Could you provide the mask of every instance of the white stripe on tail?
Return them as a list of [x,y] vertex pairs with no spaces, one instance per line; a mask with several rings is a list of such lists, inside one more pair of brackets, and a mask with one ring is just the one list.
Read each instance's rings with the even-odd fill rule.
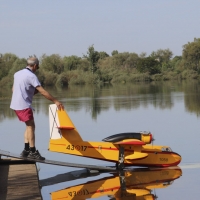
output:
[[69,142],[78,142],[83,141],[80,135],[76,129],[76,128],[65,110],[58,110],[56,105],[55,104],[51,104],[49,107],[49,113],[50,131],[50,139],[60,139],[63,137]]
[[60,139],[62,136],[59,129],[57,128],[60,127],[60,123],[59,122],[57,110],[58,110],[56,104],[51,104],[49,107],[49,118],[50,134],[50,138],[53,139]]

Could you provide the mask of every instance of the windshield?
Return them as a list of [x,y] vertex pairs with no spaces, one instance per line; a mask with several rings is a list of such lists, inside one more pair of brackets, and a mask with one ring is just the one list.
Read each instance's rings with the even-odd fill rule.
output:
[[162,151],[165,151],[172,152],[172,149],[169,147],[162,147]]

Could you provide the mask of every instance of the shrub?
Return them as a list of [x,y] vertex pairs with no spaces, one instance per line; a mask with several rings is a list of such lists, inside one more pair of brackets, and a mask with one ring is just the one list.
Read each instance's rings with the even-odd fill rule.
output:
[[151,75],[150,77],[149,73],[143,73],[139,74],[130,74],[130,75],[127,81],[130,82],[142,82],[151,81]]
[[3,78],[2,79],[0,82],[0,87],[3,88],[7,87],[12,88],[13,82],[13,77],[9,76],[7,76]]
[[156,75],[152,75],[151,78],[153,81],[161,81],[163,79],[163,75],[161,74],[154,74]]
[[44,77],[44,85],[47,86],[51,86],[55,85],[55,84],[57,80],[58,75],[56,73],[50,72],[45,72]]
[[85,83],[90,84],[99,84],[100,82],[100,78],[98,74],[87,73],[85,76]]
[[163,80],[174,80],[179,78],[178,74],[176,72],[172,71],[165,73],[163,73]]
[[198,77],[198,72],[191,69],[186,69],[188,70],[185,70],[181,73],[182,79],[197,79]]
[[27,66],[27,62],[26,59],[16,59],[12,66],[12,67],[9,72],[9,75],[12,76],[14,75],[14,73],[26,67]]

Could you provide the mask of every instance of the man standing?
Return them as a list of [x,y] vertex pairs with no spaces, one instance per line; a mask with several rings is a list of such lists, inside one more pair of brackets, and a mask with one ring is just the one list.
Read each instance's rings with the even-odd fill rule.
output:
[[64,109],[64,107],[61,102],[60,102],[56,99],[42,87],[35,73],[39,68],[39,62],[38,58],[34,56],[35,57],[29,57],[27,60],[27,67],[15,73],[14,76],[13,92],[11,102],[10,108],[14,110],[20,121],[25,122],[26,126],[26,129],[24,134],[25,146],[25,147],[21,154],[22,157],[26,157],[36,159],[45,160],[45,158],[41,156],[38,150],[36,150],[35,145],[35,125],[32,108],[31,105],[34,94],[38,93],[38,92],[42,94],[45,98],[51,101],[56,104],[59,110]]

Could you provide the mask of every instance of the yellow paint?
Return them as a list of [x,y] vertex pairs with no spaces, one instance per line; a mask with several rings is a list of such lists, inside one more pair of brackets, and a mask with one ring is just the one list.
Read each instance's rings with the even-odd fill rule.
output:
[[[125,164],[145,166],[162,166],[164,167],[172,165],[177,165],[181,161],[181,157],[173,152],[163,152],[163,146],[141,145],[120,144],[109,142],[103,142],[83,141],[80,135],[68,115],[65,111],[59,111],[58,109],[57,113],[59,119],[60,127],[65,127],[60,129],[62,136],[60,139],[50,139],[49,144],[49,150],[51,151],[69,154],[74,155],[81,156],[103,160],[109,161],[113,162],[118,163],[119,159],[119,151],[120,147],[124,149],[124,162]],[[143,142],[148,143],[150,139],[150,134],[142,134],[142,138]],[[66,127],[70,127],[75,128],[70,130]],[[170,147],[165,147],[166,150]],[[123,141],[129,141],[128,139]],[[138,141],[137,139],[133,141]]]
[[150,134],[142,134],[142,136],[141,140],[147,144],[150,144],[151,142],[151,138]]
[[80,135],[76,129],[76,128],[66,112],[63,110],[57,110],[59,120],[61,128],[62,127],[74,127],[74,129],[73,130],[69,130],[61,129],[62,136],[66,138],[66,140],[74,142],[75,141],[83,141]]
[[127,160],[132,160],[140,158],[138,159],[143,158],[144,158],[148,156],[148,154],[146,153],[136,152],[133,154],[129,155],[124,158]]

